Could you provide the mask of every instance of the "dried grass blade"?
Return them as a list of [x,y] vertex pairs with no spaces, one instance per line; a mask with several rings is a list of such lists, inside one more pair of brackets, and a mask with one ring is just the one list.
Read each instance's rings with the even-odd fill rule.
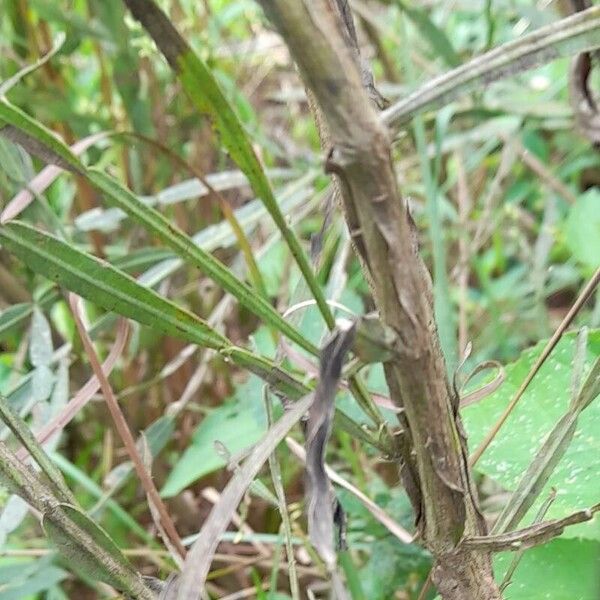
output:
[[181,577],[177,600],[196,600],[200,598],[221,534],[226,530],[233,514],[247,489],[272,452],[309,408],[313,400],[313,394],[308,394],[293,404],[291,409],[270,429],[256,446],[240,468],[231,479],[222,493],[219,503],[215,505],[205,522],[196,541],[188,554]]

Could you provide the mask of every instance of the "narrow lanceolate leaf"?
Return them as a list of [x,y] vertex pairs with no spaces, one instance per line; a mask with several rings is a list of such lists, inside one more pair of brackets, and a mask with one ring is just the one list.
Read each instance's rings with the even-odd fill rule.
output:
[[249,351],[239,347],[231,346],[220,353],[227,359],[229,359],[236,365],[244,368],[251,372],[273,387],[275,390],[292,399],[297,399],[311,391],[309,387],[299,380],[283,369],[275,365],[271,360],[254,354]]
[[330,328],[334,326],[334,320],[305,254],[297,238],[289,227],[276,201],[270,184],[242,124],[223,93],[209,68],[193,51],[177,31],[169,19],[152,0],[123,0],[133,15],[149,33],[179,78],[185,90],[197,109],[211,118],[220,134],[224,146],[247,177],[253,190],[263,202],[281,233],[307,282],[323,316]]
[[31,269],[104,308],[127,317],[172,336],[218,350],[229,345],[229,340],[211,328],[200,318],[139,284],[131,277],[106,262],[84,253],[62,241],[27,225],[13,222],[0,227],[0,243],[7,249],[26,263]]
[[0,134],[21,145],[27,151],[47,163],[56,165],[70,171],[81,173],[82,169],[79,161],[66,144],[59,139],[54,133],[20,109],[10,103],[5,99],[0,99]]
[[137,598],[152,600],[155,596],[144,584],[140,576],[133,568],[109,536],[102,529],[80,510],[68,504],[60,504],[44,514],[43,525],[45,532],[58,549],[69,561],[70,567],[89,577],[106,583]]
[[600,46],[600,5],[587,10],[539,29],[519,39],[502,45],[450,71],[432,79],[415,91],[391,106],[382,113],[385,123],[395,129],[400,128],[411,120],[414,115],[450,102],[459,96],[467,93],[478,87],[541,65],[561,57],[588,51]]
[[163,215],[153,208],[146,205],[137,197],[113,178],[96,169],[89,169],[86,174],[93,185],[103,191],[110,203],[124,211],[148,230],[155,234],[181,257],[203,271],[217,283],[236,298],[244,306],[292,340],[311,353],[317,354],[317,349],[295,328],[287,321],[262,297],[246,284],[240,280],[224,265],[209,253],[202,249],[186,234],[168,221]]

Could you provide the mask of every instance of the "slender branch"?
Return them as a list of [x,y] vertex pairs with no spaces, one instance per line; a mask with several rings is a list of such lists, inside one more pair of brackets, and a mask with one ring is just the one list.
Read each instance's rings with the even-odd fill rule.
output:
[[79,298],[74,294],[70,294],[70,305],[77,329],[85,350],[94,372],[98,380],[116,428],[125,446],[144,489],[149,498],[155,506],[160,516],[160,520],[171,542],[183,558],[186,556],[186,550],[181,541],[174,524],[151,478],[144,465],[126,421],[121,411],[113,391],[105,375],[91,340],[82,322],[78,305]]
[[590,508],[578,511],[566,517],[535,524],[522,529],[502,534],[465,538],[460,545],[463,547],[495,552],[521,550],[545,543],[562,534],[565,527],[591,520],[596,512],[600,511],[600,503]]
[[596,6],[585,11],[543,27],[521,38],[502,45],[450,71],[432,79],[422,86],[384,111],[382,117],[385,123],[395,131],[406,125],[414,115],[450,102],[460,95],[466,94],[479,85],[484,85],[522,72],[563,56],[576,54],[600,46],[600,7]]

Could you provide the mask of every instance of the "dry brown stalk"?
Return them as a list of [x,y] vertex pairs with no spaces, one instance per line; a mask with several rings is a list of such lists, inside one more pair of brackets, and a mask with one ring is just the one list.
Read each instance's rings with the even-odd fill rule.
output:
[[394,402],[405,410],[401,417],[407,430],[402,449],[402,479],[415,509],[419,533],[435,560],[433,578],[443,598],[454,600],[496,600],[500,594],[494,582],[489,554],[458,546],[463,536],[485,536],[485,527],[479,514],[468,468],[466,446],[459,420],[458,401],[449,384],[434,320],[430,277],[418,251],[416,235],[406,202],[398,190],[391,157],[391,136],[363,88],[363,80],[354,49],[348,45],[341,13],[333,2],[320,0],[290,2],[286,0],[260,0],[266,13],[283,37],[324,120],[330,139],[326,169],[336,175],[340,186],[344,211],[383,322],[394,330],[396,356],[385,365],[386,378]]

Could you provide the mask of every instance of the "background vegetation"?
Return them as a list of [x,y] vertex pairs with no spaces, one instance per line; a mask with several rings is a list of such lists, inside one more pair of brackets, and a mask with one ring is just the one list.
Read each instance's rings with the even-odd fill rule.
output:
[[[263,356],[297,379],[272,384],[277,389],[305,391],[318,374],[317,360],[310,354],[327,329],[280,228],[248,184],[219,120],[227,110],[216,105],[219,135],[151,41],[119,0],[3,0],[0,29],[2,122],[28,115],[62,137],[74,154],[40,148],[6,128],[0,138],[0,232],[0,394],[37,435],[84,389],[93,372],[65,292],[66,288],[86,298],[81,313],[101,361],[114,352],[110,383],[132,433],[145,432],[139,447],[183,543],[189,546],[236,466],[266,431],[271,406],[277,418],[283,411],[274,393],[265,401]],[[465,394],[484,388],[463,411],[472,450],[481,443],[600,264],[600,156],[588,137],[575,127],[568,86],[569,59],[563,58],[463,95],[435,112],[425,113],[400,133],[394,148],[398,179],[421,235],[421,251],[434,275],[434,293],[441,340],[451,375],[458,369]],[[374,305],[322,168],[323,156],[303,88],[283,44],[252,0],[170,0],[159,3],[204,63],[251,139],[285,220],[311,258],[318,281],[336,316],[363,315]],[[381,522],[350,489],[337,490],[348,519],[347,550],[340,559],[353,599],[419,598],[432,562],[427,552],[390,531],[389,518],[411,533],[415,519],[394,467],[377,447],[377,416],[395,423],[380,363],[361,368],[361,376],[379,404],[360,406],[347,390],[337,396],[338,415],[327,456],[328,465],[388,513]],[[372,66],[379,91],[393,102],[438,74],[560,18],[562,4],[514,0],[415,2],[353,1],[363,56]],[[327,574],[307,539],[302,462],[284,442],[246,494],[214,560],[207,589],[215,598],[290,598],[286,541],[294,545],[300,592],[325,598]],[[177,552],[163,546],[143,488],[97,385],[71,423],[48,430],[43,445],[80,507],[103,528],[141,573],[163,579],[175,569]],[[477,466],[477,481],[489,523],[499,515],[545,437],[566,412],[600,349],[600,295],[592,293]],[[111,597],[111,588],[54,550],[36,516],[7,486],[0,515],[0,595],[1,599]],[[509,599],[597,599],[600,532],[597,518],[566,529],[560,537],[523,553],[505,595]],[[543,508],[545,518],[561,518],[598,503],[600,405],[591,403],[576,422],[565,452],[522,522],[529,526]],[[122,272],[207,321],[211,329],[190,317],[183,332],[177,309],[126,285]],[[515,554],[501,552],[494,563],[501,582]],[[204,253],[194,254],[167,224],[187,233]],[[127,341],[112,310],[132,318]],[[143,206],[152,206],[167,220],[143,221]],[[583,351],[574,329],[590,327]],[[7,427],[0,434],[10,448],[18,448]],[[51,172],[45,163],[54,163],[74,173]],[[78,161],[96,169],[78,177]],[[37,230],[53,234],[62,244],[38,236]],[[488,366],[466,382],[466,375],[481,365]],[[230,274],[248,282],[241,289]],[[87,262],[83,252],[104,262]],[[25,189],[34,200],[25,207]]]

